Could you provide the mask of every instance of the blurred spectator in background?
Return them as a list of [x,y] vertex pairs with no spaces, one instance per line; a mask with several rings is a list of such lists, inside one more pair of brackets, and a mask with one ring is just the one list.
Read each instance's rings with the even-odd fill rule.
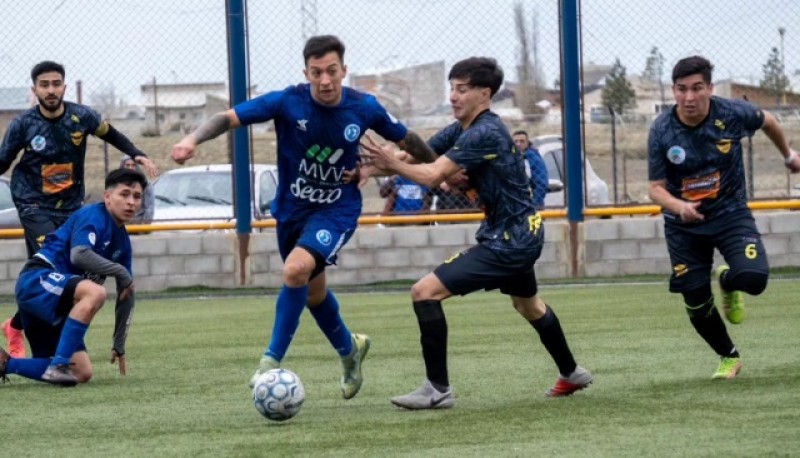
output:
[[[144,194],[140,208],[132,219],[129,224],[148,224],[152,221],[154,213],[155,198],[154,197],[154,189],[148,181],[148,185],[144,188]],[[132,170],[141,171],[135,161],[129,156],[125,155],[121,161],[119,168],[124,168]]]
[[531,144],[527,132],[523,130],[518,130],[513,133],[513,140],[515,145],[523,154],[526,160],[526,170],[531,182],[531,188],[533,192],[534,205],[539,210],[544,209],[544,202],[547,191],[549,179],[547,169],[543,159],[537,150]]
[[432,194],[428,188],[398,175],[394,175],[387,178],[381,186],[380,191],[380,196],[386,199],[383,215],[402,214],[414,214],[430,210],[432,199]]

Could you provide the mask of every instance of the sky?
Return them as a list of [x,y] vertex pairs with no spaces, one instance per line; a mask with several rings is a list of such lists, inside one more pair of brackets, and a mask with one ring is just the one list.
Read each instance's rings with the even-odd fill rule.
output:
[[[48,58],[67,65],[68,99],[75,100],[75,81],[82,80],[85,103],[90,93],[113,88],[117,96],[132,104],[141,101],[140,86],[155,80],[159,83],[225,81],[227,76],[225,1],[219,0],[0,0],[0,86],[30,87],[29,70],[37,62]],[[679,58],[692,54],[704,54],[716,64],[715,79],[737,78],[757,83],[772,47],[781,47],[779,27],[785,27],[783,50],[788,73],[800,69],[800,0],[585,0],[581,3],[583,63],[611,64],[618,57],[629,74],[640,74],[652,47],[657,46],[665,59],[667,73]],[[495,56],[505,69],[508,80],[515,80],[519,49],[513,14],[515,0],[317,0],[316,32],[338,34],[348,46],[345,60],[351,74],[444,60],[448,67],[460,59],[474,55]],[[299,0],[248,0],[251,83],[261,91],[279,89],[302,80],[303,17]],[[558,0],[520,0],[531,30],[536,23],[537,53],[545,82],[550,88],[559,76]]]

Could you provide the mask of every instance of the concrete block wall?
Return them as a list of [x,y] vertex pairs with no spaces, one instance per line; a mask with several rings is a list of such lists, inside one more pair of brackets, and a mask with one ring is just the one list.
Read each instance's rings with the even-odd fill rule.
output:
[[[278,253],[275,232],[252,233],[249,243],[249,255],[241,262],[238,242],[234,234],[226,232],[184,233],[156,233],[133,236],[135,282],[138,291],[159,291],[172,287],[206,286],[223,288],[244,287],[279,287],[282,283],[282,261]],[[443,261],[473,244],[478,224],[445,224],[433,226],[360,227],[340,252],[338,265],[326,270],[330,285],[365,284],[396,280],[415,280],[426,274]],[[666,278],[671,270],[664,238],[663,221],[660,216],[638,216],[607,219],[591,219],[577,225],[575,237],[578,241],[577,274],[581,277],[620,276],[634,274],[663,274]],[[755,215],[772,267],[800,266],[800,212],[762,212]],[[563,220],[549,220],[544,223],[547,239],[535,271],[538,278],[566,278],[572,275],[570,224]],[[24,262],[25,250],[23,240],[0,240],[0,294],[13,294],[16,278]],[[106,283],[110,291],[115,286],[111,279]]]

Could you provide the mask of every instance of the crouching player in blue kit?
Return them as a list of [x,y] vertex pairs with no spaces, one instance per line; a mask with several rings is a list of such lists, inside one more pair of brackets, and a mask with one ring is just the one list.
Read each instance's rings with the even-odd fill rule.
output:
[[545,393],[551,397],[567,396],[592,384],[593,376],[575,362],[555,312],[539,298],[534,266],[541,253],[544,237],[544,226],[533,202],[530,182],[525,170],[523,153],[516,149],[510,134],[500,118],[490,110],[491,99],[503,83],[503,72],[494,59],[474,57],[455,63],[449,74],[451,103],[456,121],[435,134],[428,143],[439,156],[433,164],[412,164],[395,155],[391,146],[364,145],[366,159],[379,169],[397,174],[432,188],[464,169],[484,208],[486,216],[476,235],[478,244],[454,256],[418,281],[412,288],[412,299],[421,334],[420,340],[427,376],[421,387],[411,393],[393,398],[391,403],[407,409],[437,409],[453,407],[455,401],[449,380],[447,364],[447,345],[448,329],[441,301],[455,295],[464,295],[483,289],[497,289],[509,296],[515,309],[538,333],[540,340],[555,362],[560,373],[554,386]]
[[104,304],[107,294],[101,283],[110,275],[116,279],[117,291],[116,318],[111,362],[119,361],[120,374],[125,375],[125,342],[134,304],[131,243],[124,224],[133,218],[140,206],[146,179],[140,172],[126,169],[118,169],[109,173],[105,181],[104,202],[85,206],[76,212],[58,229],[46,237],[43,246],[23,267],[16,285],[16,297],[24,328],[32,350],[32,358],[10,358],[6,351],[0,347],[0,378],[13,374],[58,385],[71,386],[88,381],[94,375],[84,342],[84,337],[94,316]]
[[424,162],[436,157],[422,139],[389,115],[375,97],[343,86],[347,68],[344,64],[344,46],[336,36],[311,36],[303,50],[307,83],[268,93],[216,115],[173,147],[172,158],[180,164],[191,158],[197,145],[234,128],[274,120],[277,142],[279,182],[271,213],[276,220],[279,251],[284,261],[283,286],[277,299],[271,340],[250,383],[251,388],[260,374],[280,365],[288,349],[306,305],[322,331],[341,358],[343,369],[341,388],[343,397],[348,400],[357,394],[363,382],[361,365],[370,347],[370,339],[364,334],[351,334],[340,315],[338,300],[326,286],[325,267],[336,262],[339,251],[354,233],[362,207],[362,199],[357,180],[351,179],[349,172],[355,170],[359,157],[359,142],[366,130],[371,129]]

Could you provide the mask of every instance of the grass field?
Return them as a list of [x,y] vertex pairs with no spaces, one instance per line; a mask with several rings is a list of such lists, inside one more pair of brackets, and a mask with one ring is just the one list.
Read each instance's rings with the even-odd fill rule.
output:
[[[112,305],[100,312],[86,339],[95,361],[95,377],[88,385],[63,389],[12,377],[10,384],[0,385],[0,443],[5,457],[252,456],[436,456],[589,456],[593,457],[798,456],[800,445],[800,310],[800,283],[775,280],[763,296],[749,299],[747,321],[730,330],[743,355],[745,366],[739,378],[729,382],[709,380],[718,360],[689,326],[679,295],[668,295],[665,283],[632,285],[543,286],[543,296],[559,315],[579,363],[594,372],[595,384],[570,398],[546,399],[542,393],[555,381],[555,368],[531,327],[514,312],[508,300],[497,293],[481,293],[445,302],[449,325],[451,379],[457,398],[454,410],[411,413],[394,408],[387,399],[417,387],[423,377],[416,322],[406,293],[340,294],[343,313],[351,329],[372,335],[373,346],[365,365],[366,383],[358,397],[346,402],[339,397],[340,362],[307,313],[283,364],[298,373],[306,386],[306,402],[297,417],[280,424],[262,419],[253,407],[246,384],[268,339],[273,311],[273,296],[140,300],[128,343],[129,375],[120,379],[107,359],[113,320]],[[0,316],[9,316],[11,307],[0,306]]]

